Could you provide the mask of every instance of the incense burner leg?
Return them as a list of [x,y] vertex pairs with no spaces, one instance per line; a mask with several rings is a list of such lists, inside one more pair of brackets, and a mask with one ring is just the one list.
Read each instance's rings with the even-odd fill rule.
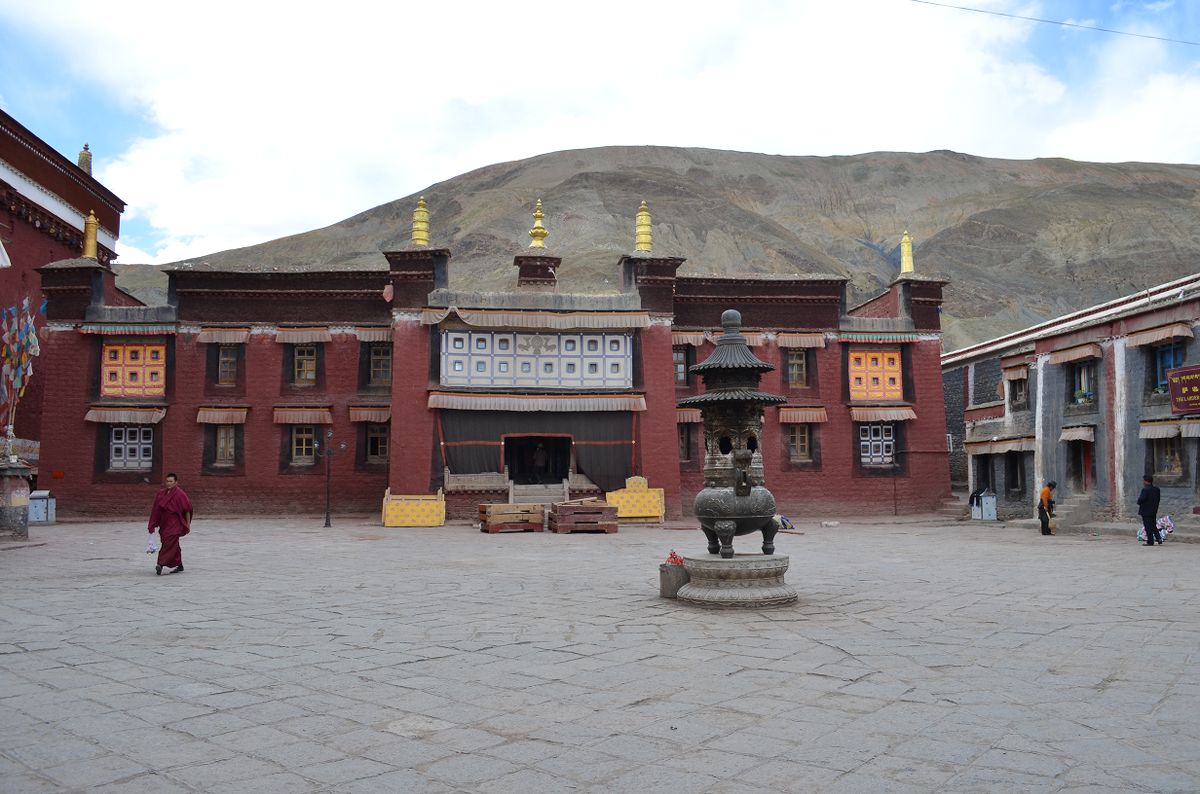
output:
[[736,522],[731,520],[719,520],[714,523],[714,530],[720,541],[720,556],[726,559],[733,558],[734,552],[732,542],[736,529]]
[[763,539],[762,552],[765,555],[773,555],[775,550],[774,541],[775,536],[780,528],[780,524],[777,518],[772,517],[762,528]]
[[719,537],[714,531],[702,526],[701,528],[708,542],[708,553],[713,554],[719,553],[720,547]]

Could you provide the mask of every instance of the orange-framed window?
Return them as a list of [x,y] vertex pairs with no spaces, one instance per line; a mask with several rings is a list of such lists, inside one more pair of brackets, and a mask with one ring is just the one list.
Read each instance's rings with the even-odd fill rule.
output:
[[851,400],[903,400],[902,368],[900,351],[895,349],[852,350],[849,355],[848,377],[849,381],[849,391]]
[[102,346],[101,385],[101,396],[120,397],[165,396],[166,348],[165,344],[143,344],[107,343]]

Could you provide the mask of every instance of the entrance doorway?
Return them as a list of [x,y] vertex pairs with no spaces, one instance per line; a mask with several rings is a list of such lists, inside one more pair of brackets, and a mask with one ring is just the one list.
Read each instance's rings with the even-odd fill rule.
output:
[[1072,440],[1067,442],[1067,454],[1066,458],[1068,483],[1072,492],[1081,493],[1088,492],[1094,480],[1094,466],[1093,443],[1088,441],[1080,440]]
[[559,483],[568,477],[570,469],[571,437],[565,436],[516,436],[508,435],[503,437],[504,449],[504,460],[510,479],[517,484],[544,484]]

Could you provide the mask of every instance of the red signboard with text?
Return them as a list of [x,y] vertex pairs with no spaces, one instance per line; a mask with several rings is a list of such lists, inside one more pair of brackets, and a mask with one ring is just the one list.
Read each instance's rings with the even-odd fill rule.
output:
[[1167,370],[1166,375],[1168,382],[1172,413],[1179,414],[1200,413],[1200,366],[1189,366]]

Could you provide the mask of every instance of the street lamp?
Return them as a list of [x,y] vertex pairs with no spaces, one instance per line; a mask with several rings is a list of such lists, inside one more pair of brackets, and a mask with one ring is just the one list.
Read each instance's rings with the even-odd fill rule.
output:
[[324,528],[331,528],[331,458],[339,450],[345,450],[347,446],[346,442],[340,442],[336,451],[333,447],[334,430],[330,429],[326,431],[326,443],[324,448],[320,448],[320,442],[317,442],[318,453],[325,458],[326,482],[325,519]]

